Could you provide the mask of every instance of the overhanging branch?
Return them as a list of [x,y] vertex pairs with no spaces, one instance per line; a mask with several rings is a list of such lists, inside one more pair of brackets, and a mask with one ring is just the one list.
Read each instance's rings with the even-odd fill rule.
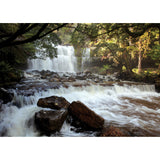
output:
[[57,30],[67,25],[66,23],[64,24],[63,24],[55,28],[54,28],[43,34],[42,34],[48,25],[49,24],[43,24],[39,30],[38,30],[36,34],[26,39],[22,40],[17,40],[15,41],[16,38],[21,35],[25,33],[38,26],[40,24],[31,24],[33,25],[27,24],[23,25],[22,28],[21,28],[11,37],[4,41],[0,43],[0,48],[16,45],[19,45],[35,41],[36,40],[42,38],[56,30]]

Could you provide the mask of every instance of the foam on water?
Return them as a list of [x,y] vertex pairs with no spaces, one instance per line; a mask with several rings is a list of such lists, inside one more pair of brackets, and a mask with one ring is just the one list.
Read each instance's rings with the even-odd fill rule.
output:
[[[28,127],[28,121],[34,117],[34,113],[42,109],[36,105],[39,98],[51,96],[53,95],[58,96],[62,96],[70,102],[79,100],[85,104],[91,109],[101,116],[108,122],[113,122],[122,126],[128,124],[139,127],[144,128],[149,127],[155,130],[159,126],[160,118],[160,108],[155,109],[151,109],[145,106],[138,106],[134,103],[130,103],[127,99],[123,98],[124,97],[135,99],[143,99],[151,101],[152,97],[159,97],[160,95],[154,91],[154,87],[151,85],[141,86],[116,86],[118,85],[110,86],[105,87],[97,85],[90,85],[92,86],[80,87],[74,87],[64,88],[62,87],[58,89],[50,89],[46,91],[40,92],[36,92],[34,96],[25,97],[27,96],[17,95],[15,91],[15,96],[13,102],[20,104],[21,108],[18,108],[12,104],[4,109],[1,125],[1,128],[7,128],[7,136],[37,136],[38,132],[35,128],[33,124]],[[61,130],[61,136],[89,136],[84,133],[76,133],[71,130],[71,126],[65,122]]]
[[[39,136],[39,133],[36,129],[34,125],[34,114],[42,109],[36,105],[39,98],[53,96],[61,96],[67,99],[70,103],[74,101],[80,101],[86,105],[91,109],[104,118],[106,122],[111,124],[113,123],[122,126],[135,126],[146,129],[146,128],[151,130],[154,132],[160,132],[159,126],[160,122],[160,94],[155,92],[155,88],[154,85],[125,85],[121,86],[116,83],[112,86],[90,85],[90,86],[75,87],[71,86],[67,88],[60,87],[59,89],[48,89],[45,91],[34,91],[34,94],[29,96],[19,95],[19,93],[15,88],[14,93],[14,98],[12,102],[8,104],[1,106],[3,110],[0,115],[0,131],[5,133],[6,136]],[[29,70],[46,70],[59,72],[70,72],[75,73],[77,70],[77,60],[74,54],[74,48],[71,46],[57,46],[58,54],[57,58],[51,59],[48,56],[44,59],[39,59],[29,60]],[[94,136],[94,133],[76,133],[69,124],[65,121],[60,132],[51,136]],[[31,73],[25,73],[26,81],[31,82],[37,81],[45,85],[45,81],[41,79],[39,75],[36,76]],[[89,59],[89,48],[84,51],[85,55],[82,59],[82,70],[84,70],[84,65],[85,61]],[[151,106],[154,101],[154,107]],[[36,56],[39,56],[38,52]],[[107,81],[107,76],[105,78]]]

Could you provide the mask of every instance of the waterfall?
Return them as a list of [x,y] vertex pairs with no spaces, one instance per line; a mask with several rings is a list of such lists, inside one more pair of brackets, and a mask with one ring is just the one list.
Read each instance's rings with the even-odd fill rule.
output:
[[[40,132],[35,128],[34,119],[35,113],[45,108],[37,107],[37,101],[41,98],[52,96],[57,96],[64,97],[70,104],[74,101],[80,101],[83,103],[96,113],[104,118],[106,123],[128,128],[131,127],[139,127],[147,130],[153,135],[160,136],[160,131],[159,127],[160,121],[160,94],[155,92],[155,86],[139,83],[131,83],[127,82],[121,83],[117,82],[111,83],[107,83],[108,79],[107,76],[91,75],[87,76],[80,73],[75,74],[77,71],[77,60],[74,53],[74,48],[71,46],[57,46],[57,51],[58,53],[57,58],[53,58],[45,57],[45,59],[38,59],[29,60],[29,71],[25,73],[25,79],[24,79],[12,89],[14,96],[13,101],[7,104],[2,104],[0,118],[0,135],[11,136],[40,136]],[[95,133],[87,132],[78,133],[74,131],[74,128],[66,121],[65,121],[59,133],[54,134],[51,136],[94,136]],[[41,78],[42,73],[38,72],[42,70],[47,70],[57,72],[70,72],[72,73],[58,74],[54,75],[59,75],[60,81],[49,81],[50,77],[45,79]],[[86,48],[83,52],[82,61],[82,71],[85,70],[90,58],[90,49]],[[73,81],[66,81],[73,77]],[[37,53],[37,57],[39,57],[40,53]],[[54,77],[53,73],[50,75]],[[32,71],[37,69],[38,71]],[[60,86],[59,84],[65,84]],[[86,83],[90,85],[85,85]],[[53,87],[57,85],[58,87]]]
[[[55,56],[52,60],[50,57],[45,57],[45,59],[40,59],[40,58],[28,60],[29,71],[30,70],[37,70],[39,71],[44,70],[48,70],[56,72],[76,72],[77,70],[77,60],[75,56],[74,49],[72,46],[60,46],[60,45],[56,47],[57,49],[57,59]],[[36,56],[38,57],[41,55],[38,53],[36,53]]]
[[89,64],[90,58],[90,48],[85,48],[82,53],[82,59],[81,70],[84,71],[86,69],[85,64],[87,61]]

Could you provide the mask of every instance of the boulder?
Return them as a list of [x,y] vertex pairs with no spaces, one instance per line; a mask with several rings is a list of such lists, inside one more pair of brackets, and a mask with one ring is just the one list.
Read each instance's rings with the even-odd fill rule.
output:
[[0,88],[0,99],[4,101],[3,102],[5,105],[6,103],[11,102],[14,96],[14,94],[13,93],[9,93],[6,89],[2,88]]
[[100,116],[95,113],[95,112],[90,109],[85,105],[79,101],[75,102],[76,101],[72,102],[68,108],[69,114],[69,118],[68,120],[71,124],[72,125],[76,127],[83,128],[85,130],[92,130],[96,131],[97,130],[101,130],[103,127],[104,123],[104,119]]
[[63,124],[67,117],[68,111],[64,109],[62,110],[55,110],[57,111],[49,110],[42,110],[36,113],[35,114],[35,123],[36,127],[40,132],[41,130],[41,133],[49,136],[51,134],[57,132],[55,131],[60,131],[61,128]]
[[37,105],[44,108],[58,109],[58,110],[63,108],[67,109],[70,104],[65,98],[56,96],[50,96],[52,97],[41,98],[39,99]]

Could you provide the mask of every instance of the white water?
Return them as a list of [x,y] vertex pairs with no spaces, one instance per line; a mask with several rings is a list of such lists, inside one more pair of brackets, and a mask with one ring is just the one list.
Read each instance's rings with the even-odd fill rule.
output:
[[85,69],[85,63],[88,62],[89,64],[90,58],[90,48],[86,48],[83,50],[82,57],[82,62],[81,67],[82,69],[80,70],[84,71]]
[[[16,90],[14,90],[14,99],[12,103],[8,104],[2,106],[3,110],[0,115],[0,133],[6,130],[5,136],[39,136],[39,133],[36,129],[34,125],[34,117],[35,113],[42,109],[36,105],[39,98],[52,96],[54,95],[58,96],[62,96],[70,102],[79,100],[85,104],[91,109],[101,116],[105,119],[106,123],[115,124],[119,126],[132,127],[138,127],[152,131],[152,133],[158,133],[154,135],[160,136],[160,94],[156,93],[154,85],[128,85],[120,86],[115,84],[114,86],[101,86],[97,84],[97,85],[84,86],[80,87],[73,87],[72,85],[68,88],[50,89],[40,92],[36,91],[34,95],[30,96],[18,95]],[[47,70],[59,72],[77,72],[77,67],[76,69],[77,64],[76,59],[74,55],[74,51],[73,47],[58,46],[58,58],[51,59],[47,57],[45,60],[37,59],[29,61],[29,70]],[[60,132],[53,135],[54,136],[94,136],[94,133],[77,133],[70,129],[74,127],[72,127],[65,121]],[[31,74],[25,74],[26,78],[29,78],[29,82],[31,83],[37,79]],[[86,56],[83,57],[82,66],[84,70],[84,62],[89,59],[89,51],[88,49]],[[39,78],[37,80],[45,86],[45,81],[40,81]],[[19,106],[20,108],[16,107]]]
[[[15,106],[11,105],[10,107],[6,107],[3,112],[1,119],[4,121],[1,124],[1,128],[7,128],[7,136],[37,136],[39,135],[38,131],[34,128],[34,124],[32,121],[32,125],[28,126],[28,121],[34,116],[35,112],[36,112],[42,109],[36,105],[39,98],[44,97],[55,95],[58,96],[62,96],[66,98],[70,102],[79,100],[80,101],[87,105],[90,109],[94,110],[97,114],[101,115],[107,122],[111,123],[115,123],[122,126],[129,125],[140,127],[145,129],[147,128],[155,130],[158,132],[160,131],[159,127],[160,119],[160,108],[158,108],[159,102],[160,101],[154,102],[158,104],[156,109],[149,108],[144,105],[138,105],[135,103],[129,103],[129,97],[135,100],[143,100],[148,102],[152,102],[154,98],[160,97],[160,95],[154,91],[154,85],[126,86],[118,86],[116,85],[112,86],[104,87],[97,85],[91,85],[93,86],[81,87],[83,88],[75,87],[64,88],[56,89],[49,89],[48,91],[44,92],[37,93],[33,96],[28,97],[15,95],[15,102],[19,101],[22,106],[20,109]],[[95,136],[90,133],[76,133],[71,130],[71,126],[65,122],[59,134],[52,136]]]
[[[74,48],[71,46],[57,46],[57,58],[54,57],[52,60],[50,57],[46,57],[43,59],[38,59],[40,58],[29,60],[28,62],[29,70],[37,70],[39,71],[44,70],[48,70],[58,72],[76,72],[77,70],[77,60],[74,53]],[[38,57],[40,57],[40,54],[38,53],[35,55]]]

